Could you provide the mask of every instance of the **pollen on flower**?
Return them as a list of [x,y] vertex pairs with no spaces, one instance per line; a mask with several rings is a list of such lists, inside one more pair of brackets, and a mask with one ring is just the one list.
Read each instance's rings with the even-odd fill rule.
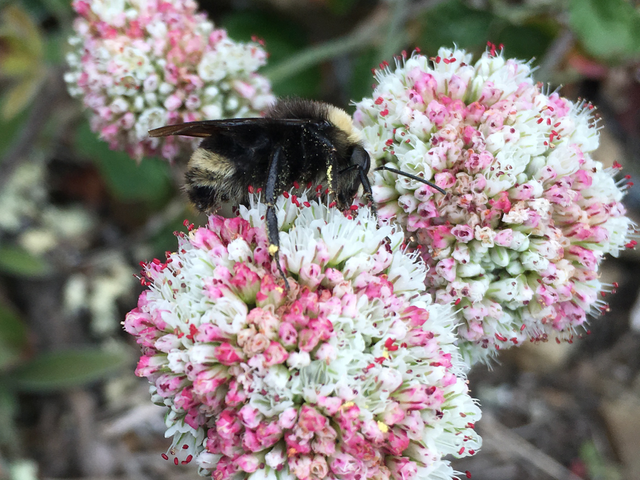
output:
[[240,206],[238,218],[209,217],[208,224],[178,238],[179,247],[167,260],[144,263],[144,275],[150,283],[124,321],[125,330],[135,336],[143,351],[135,373],[150,380],[153,402],[170,408],[165,420],[173,443],[164,457],[177,465],[196,461],[200,472],[217,480],[245,479],[255,472],[277,478],[306,480],[311,467],[316,479],[354,480],[354,475],[385,480],[402,478],[409,473],[430,480],[456,477],[445,455],[469,455],[469,447],[478,450],[481,440],[468,423],[480,419],[479,406],[469,397],[462,361],[458,354],[451,307],[435,304],[424,290],[425,265],[403,250],[404,232],[387,224],[378,227],[376,219],[365,206],[349,220],[338,210],[307,198],[306,191],[297,200],[310,206],[298,209],[292,198],[280,197],[275,204],[280,232],[280,257],[290,288],[287,292],[279,284],[279,271],[269,253],[269,242],[263,219],[267,207],[252,195],[249,207]]
[[607,308],[597,301],[601,288],[598,266],[606,254],[617,255],[622,248],[636,248],[635,227],[620,201],[631,183],[629,178],[614,179],[622,167],[617,163],[606,169],[590,155],[598,146],[597,117],[592,114],[592,105],[582,100],[574,103],[533,80],[530,63],[503,57],[502,46],[488,43],[488,50],[475,62],[465,50],[442,48],[432,59],[414,52],[409,58],[396,60],[396,69],[385,68],[374,73],[378,83],[371,97],[358,102],[354,121],[372,158],[373,168],[384,165],[429,179],[447,190],[446,198],[433,194],[429,187],[415,180],[374,169],[372,187],[381,220],[398,222],[431,268],[425,284],[438,303],[455,303],[461,350],[469,364],[490,359],[497,349],[522,344],[526,338],[543,342],[551,332],[567,340],[586,325],[588,315],[598,315]]

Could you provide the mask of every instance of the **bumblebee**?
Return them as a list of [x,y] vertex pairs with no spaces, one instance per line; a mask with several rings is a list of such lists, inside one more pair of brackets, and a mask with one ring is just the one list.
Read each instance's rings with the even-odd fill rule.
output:
[[[280,99],[260,118],[244,118],[202,121],[165,126],[149,131],[151,137],[178,135],[202,137],[202,141],[190,158],[185,176],[185,191],[198,210],[207,214],[226,201],[242,202],[247,200],[249,187],[260,188],[265,192],[267,233],[270,245],[269,252],[274,258],[287,286],[286,278],[279,263],[279,232],[275,208],[276,198],[295,183],[319,185],[327,181],[330,191],[334,194],[337,207],[345,212],[362,185],[364,198],[375,208],[368,176],[371,158],[364,148],[349,116],[344,110],[326,103],[303,99]],[[419,177],[384,166],[378,168],[406,176],[427,184],[445,194],[441,188]]]

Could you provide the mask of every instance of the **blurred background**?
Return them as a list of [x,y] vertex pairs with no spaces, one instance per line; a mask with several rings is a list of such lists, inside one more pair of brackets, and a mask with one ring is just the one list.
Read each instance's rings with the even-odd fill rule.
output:
[[[139,350],[119,324],[134,305],[142,287],[134,277],[140,261],[162,256],[177,244],[172,232],[183,229],[183,220],[203,223],[180,191],[182,164],[147,157],[139,165],[122,153],[112,151],[91,132],[79,102],[68,97],[62,77],[74,13],[66,0],[27,0],[20,2],[0,1],[0,479],[69,478],[159,480],[198,477],[194,466],[175,466],[159,457],[170,444],[164,437],[163,410],[149,402],[147,381],[133,376]],[[262,73],[271,79],[276,95],[295,95],[324,100],[354,111],[350,103],[371,94],[371,69],[404,50],[434,55],[439,47],[457,45],[479,55],[489,42],[503,44],[506,57],[534,58],[535,76],[570,99],[585,98],[595,103],[602,118],[601,145],[595,157],[608,166],[618,161],[632,178],[640,178],[640,2],[621,0],[218,0],[201,2],[201,8],[236,41],[247,41],[254,35],[264,39],[270,58]],[[484,417],[478,428],[486,444],[476,456],[453,464],[476,480],[547,479],[633,480],[640,478],[640,302],[638,298],[640,254],[627,250],[619,259],[607,259],[602,266],[603,281],[620,283],[607,315],[591,320],[591,335],[572,343],[527,345],[503,353],[491,370],[478,365],[469,376],[472,394],[481,400]],[[640,190],[633,186],[625,199],[631,218],[639,219]]]

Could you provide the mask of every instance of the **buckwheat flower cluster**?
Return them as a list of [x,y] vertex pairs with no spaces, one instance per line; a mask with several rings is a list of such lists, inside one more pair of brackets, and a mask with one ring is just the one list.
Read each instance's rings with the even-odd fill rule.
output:
[[215,29],[204,13],[197,13],[197,3],[192,0],[151,0],[91,1],[75,0],[73,6],[78,15],[74,23],[74,33],[69,40],[73,50],[66,56],[70,69],[65,78],[71,95],[82,100],[91,113],[91,127],[114,149],[124,150],[137,160],[147,155],[160,155],[172,161],[181,151],[190,152],[194,146],[193,140],[179,137],[148,138],[148,130],[168,124],[231,117],[256,116],[274,101],[269,82],[255,71],[266,62],[266,53],[258,43],[238,43],[228,38],[225,29]]
[[603,287],[598,278],[598,267],[605,253],[615,255],[626,243],[633,226],[620,202],[626,186],[620,187],[613,178],[621,166],[606,168],[589,155],[598,145],[598,132],[588,103],[576,104],[535,84],[528,63],[502,57],[493,47],[476,62],[464,50],[440,49],[435,59],[416,54],[398,64],[394,72],[386,66],[376,72],[377,85],[372,98],[361,100],[354,115],[376,166],[386,165],[431,180],[448,192],[445,196],[418,181],[383,171],[374,172],[374,196],[382,219],[395,219],[420,246],[430,269],[426,285],[439,303],[455,302],[458,308],[460,347],[468,363],[488,359],[498,349],[520,344],[526,339],[545,340],[550,333],[569,341],[590,314],[596,314],[607,305],[597,299]]
[[376,219],[364,208],[349,217],[318,202],[292,196],[279,198],[280,258],[290,286],[288,292],[268,252],[268,241],[264,225],[265,205],[254,202],[250,208],[241,207],[239,218],[210,217],[207,225],[180,236],[178,252],[168,254],[166,262],[156,260],[145,265],[141,279],[150,288],[141,294],[137,308],[127,315],[124,328],[137,338],[143,352],[136,373],[149,379],[154,402],[169,407],[167,436],[173,436],[172,454],[176,464],[196,460],[202,475],[212,475],[214,479],[380,479],[452,479],[454,473],[444,455],[464,456],[474,454],[481,442],[473,427],[481,412],[468,393],[463,366],[456,348],[451,307],[434,304],[424,290],[425,266],[402,251],[403,233],[389,226],[376,227]]

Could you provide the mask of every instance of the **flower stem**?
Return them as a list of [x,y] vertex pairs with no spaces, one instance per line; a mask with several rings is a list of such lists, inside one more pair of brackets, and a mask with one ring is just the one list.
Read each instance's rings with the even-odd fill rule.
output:
[[300,72],[327,59],[362,49],[374,42],[380,30],[388,20],[387,7],[383,5],[374,11],[363,23],[349,34],[306,49],[272,67],[266,68],[261,72],[275,84],[280,83]]
[[379,49],[378,54],[380,60],[385,60],[389,59],[401,49],[407,40],[407,36],[404,30],[405,21],[408,16],[408,4],[407,0],[397,0],[393,4],[389,21],[387,28],[386,37],[384,42]]

